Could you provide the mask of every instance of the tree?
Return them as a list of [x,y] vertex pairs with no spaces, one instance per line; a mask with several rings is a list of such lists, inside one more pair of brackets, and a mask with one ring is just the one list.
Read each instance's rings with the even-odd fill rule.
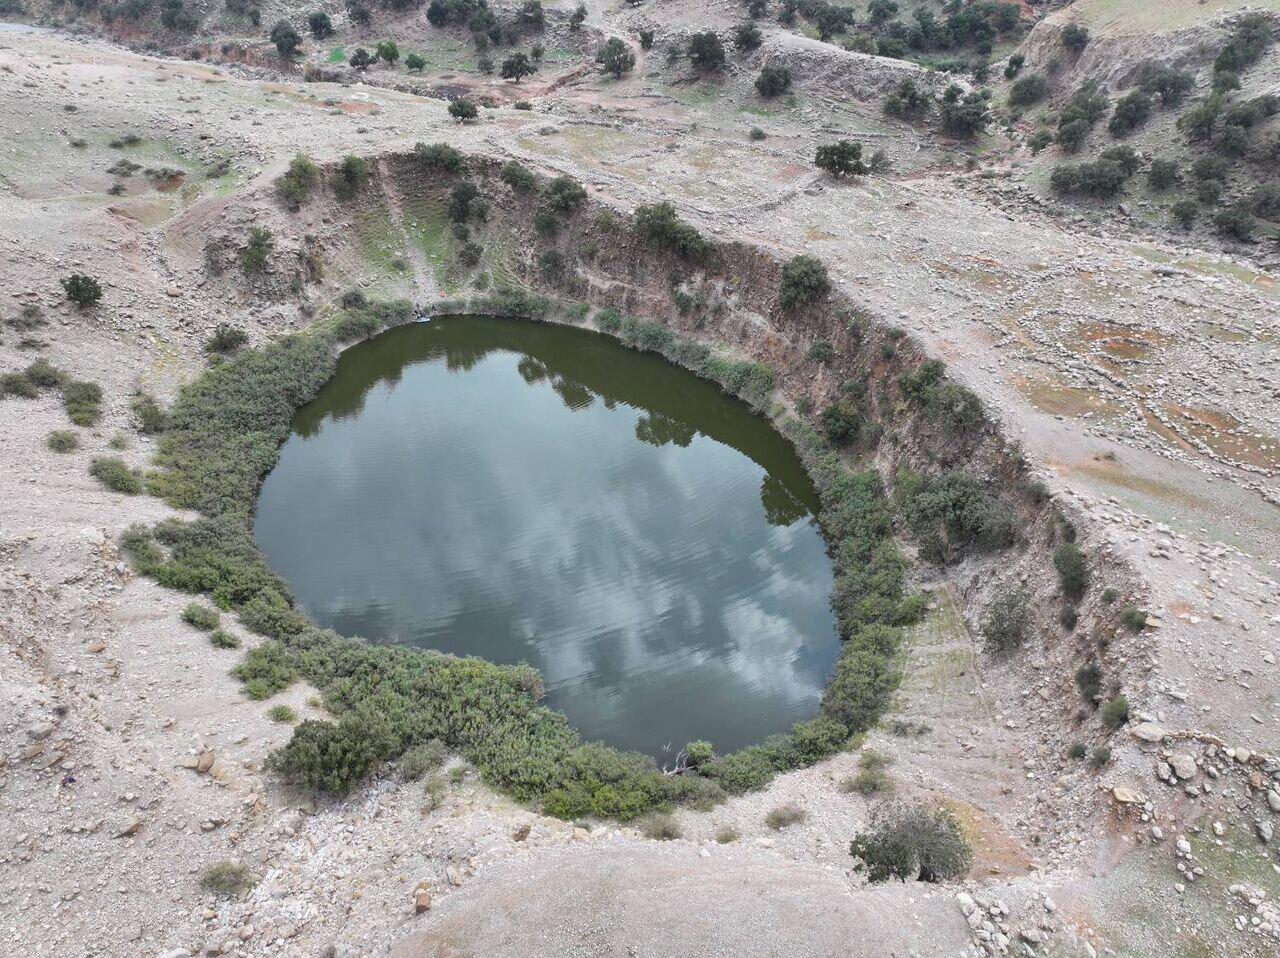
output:
[[579,207],[586,199],[586,191],[573,177],[563,174],[554,178],[547,186],[545,194],[548,207],[554,212],[565,215],[569,214]]
[[990,120],[990,114],[988,100],[982,93],[974,92],[964,93],[957,85],[953,84],[944,91],[940,108],[940,117],[943,129],[949,134],[965,139],[971,139],[985,130]]
[[1140,126],[1147,122],[1152,112],[1152,103],[1150,95],[1140,89],[1131,92],[1117,102],[1107,129],[1115,137],[1119,138],[1127,135]]
[[280,20],[273,27],[269,36],[270,41],[274,44],[281,56],[287,58],[292,58],[301,46],[302,40],[296,30],[286,20]]
[[518,84],[523,77],[533,74],[536,70],[524,52],[516,52],[504,60],[501,69],[501,78],[506,79],[513,79]]
[[792,81],[791,73],[785,66],[765,65],[754,84],[757,91],[762,97],[771,98],[783,94],[790,89]]
[[883,24],[898,13],[899,6],[896,0],[871,0],[867,9],[868,14],[872,22],[876,24]]
[[321,10],[310,14],[308,18],[308,26],[313,38],[319,41],[334,35],[334,29],[329,15]]
[[1252,242],[1257,223],[1253,215],[1242,205],[1234,205],[1221,210],[1214,215],[1213,221],[1215,229],[1220,235],[1242,242]]
[[638,206],[635,211],[633,222],[636,233],[647,242],[660,248],[666,249],[686,259],[697,260],[706,256],[710,249],[710,244],[694,227],[680,219],[669,201],[655,204]]
[[1174,160],[1163,158],[1157,158],[1152,161],[1148,174],[1148,181],[1152,189],[1159,191],[1168,189],[1177,183],[1180,177],[1178,164]]
[[371,11],[361,3],[356,0],[348,0],[348,13],[352,24],[363,27],[367,27],[371,23],[372,17]]
[[68,300],[80,308],[85,308],[93,306],[102,298],[102,288],[96,279],[85,274],[73,273],[60,281]]
[[1077,24],[1070,24],[1063,29],[1060,39],[1063,46],[1075,54],[1079,54],[1088,44],[1090,37],[1088,29]]
[[634,68],[636,60],[634,54],[624,41],[617,37],[610,37],[597,53],[596,59],[605,71],[613,75],[615,79],[619,79]]
[[824,264],[816,258],[802,253],[784,264],[779,291],[779,302],[785,311],[810,303],[827,295],[831,287],[830,280]]
[[920,89],[911,78],[904,78],[901,82],[886,99],[883,109],[888,116],[917,117],[928,111],[932,104],[932,97],[928,91]]
[[374,58],[365,48],[357,48],[349,58],[349,63],[351,67],[357,70],[365,70],[374,62]]
[[405,56],[406,69],[411,72],[421,72],[425,67],[427,63],[424,57],[417,53],[411,53]]
[[1190,73],[1179,71],[1163,65],[1147,63],[1143,68],[1139,76],[1139,88],[1149,94],[1159,96],[1162,106],[1166,107],[1180,103],[1194,87],[1194,76]]
[[704,72],[713,72],[723,67],[726,61],[726,54],[722,43],[717,33],[710,30],[694,33],[690,40],[689,47],[689,57],[695,69]]
[[737,25],[734,32],[734,43],[737,50],[743,53],[756,49],[761,45],[763,37],[761,31],[755,23],[750,21]]
[[540,0],[525,0],[517,15],[518,22],[525,27],[537,31],[543,30],[545,26],[545,15]]
[[569,26],[571,31],[577,32],[585,21],[588,14],[585,4],[579,3],[569,18]]
[[818,146],[815,157],[815,165],[820,169],[836,177],[868,174],[869,168],[862,159],[862,144],[847,140],[841,140],[835,143]]
[[375,48],[375,57],[391,65],[398,61],[400,56],[398,45],[393,41],[379,41]]
[[295,207],[307,199],[320,177],[320,170],[308,155],[298,153],[290,162],[288,169],[276,182],[276,193],[289,205]]
[[1043,99],[1048,94],[1048,81],[1042,74],[1029,74],[1013,82],[1009,95],[1009,105],[1017,107],[1022,107],[1031,105]]
[[458,97],[450,101],[448,108],[449,115],[463,123],[474,120],[478,117],[478,109],[475,103],[465,98]]

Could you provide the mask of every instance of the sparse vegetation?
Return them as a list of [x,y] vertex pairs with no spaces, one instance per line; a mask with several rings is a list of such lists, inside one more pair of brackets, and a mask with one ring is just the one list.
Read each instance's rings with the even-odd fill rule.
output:
[[189,603],[182,612],[182,619],[189,624],[202,631],[213,631],[220,625],[220,614],[215,610],[207,606],[197,603]]
[[97,457],[91,463],[90,474],[110,490],[127,495],[136,495],[142,493],[144,489],[141,474],[127,465],[123,460],[117,457]]
[[999,595],[989,606],[981,624],[981,631],[989,646],[997,653],[1008,653],[1021,646],[1031,626],[1030,595],[1024,590],[1015,590]]
[[655,813],[644,818],[639,824],[640,831],[647,839],[665,841],[674,840],[682,837],[682,832],[676,819],[671,814]]
[[809,813],[794,803],[786,803],[770,809],[765,816],[765,824],[772,830],[781,830],[803,822],[808,818]]
[[282,703],[273,706],[268,710],[267,715],[271,721],[283,724],[291,724],[297,721],[298,717],[294,709]]
[[67,430],[55,430],[49,433],[46,442],[49,449],[54,452],[64,454],[75,451],[79,446],[79,437],[75,432]]
[[238,862],[225,861],[216,864],[205,870],[200,879],[200,885],[205,890],[219,896],[233,898],[238,897],[253,887],[259,881],[247,866]]

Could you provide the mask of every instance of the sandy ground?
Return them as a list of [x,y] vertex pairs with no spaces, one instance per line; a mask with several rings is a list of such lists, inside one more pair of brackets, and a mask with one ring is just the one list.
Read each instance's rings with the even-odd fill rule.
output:
[[[105,387],[107,418],[67,457],[46,450],[44,436],[67,421],[56,398],[0,402],[0,684],[11,710],[0,728],[0,943],[27,955],[317,954],[480,955],[519,954],[956,954],[973,942],[953,890],[863,889],[844,849],[869,807],[837,788],[858,758],[844,755],[709,813],[681,813],[685,839],[661,845],[612,828],[578,834],[465,782],[429,813],[419,789],[386,781],[338,807],[301,806],[262,778],[261,759],[288,734],[226,674],[238,653],[214,651],[177,617],[185,599],[132,577],[112,544],[124,526],[168,514],[157,501],[106,493],[85,472],[117,432],[130,437],[124,458],[144,465],[151,450],[130,426],[129,395],[139,387],[167,398],[200,368],[199,345],[214,323],[234,319],[260,338],[306,322],[294,307],[204,278],[204,238],[286,215],[278,209],[236,205],[246,187],[267,182],[301,149],[321,159],[439,139],[576,175],[619,208],[666,197],[710,232],[823,256],[842,286],[923,341],[993,404],[1053,485],[1091,518],[1090,534],[1134,563],[1162,625],[1127,648],[1134,709],[1160,725],[1199,760],[1195,796],[1157,780],[1161,746],[1123,740],[1101,777],[1062,759],[1069,735],[1036,663],[1005,671],[983,659],[947,593],[917,641],[900,715],[930,733],[873,736],[902,792],[952,801],[984,842],[974,878],[1012,905],[1007,928],[1055,935],[1063,954],[1084,954],[1084,940],[1150,955],[1203,938],[1234,954],[1272,946],[1233,920],[1262,913],[1232,888],[1243,882],[1278,894],[1274,859],[1254,833],[1270,812],[1239,753],[1273,750],[1280,718],[1276,380],[1278,307],[1274,278],[1220,256],[1083,231],[976,178],[924,171],[843,186],[818,177],[808,164],[815,142],[841,130],[875,137],[908,169],[920,134],[886,127],[873,109],[806,100],[762,118],[744,98],[745,71],[719,93],[660,74],[613,83],[574,79],[538,98],[534,112],[498,109],[476,125],[453,125],[440,100],[371,86],[290,83],[55,35],[1,34],[0,51],[0,313],[38,304],[49,322],[34,353],[5,329],[0,362],[13,369],[38,356]],[[429,255],[411,247],[409,280],[381,270],[384,249],[367,248],[364,261],[335,250],[324,296],[356,279],[430,298],[444,293]],[[243,900],[213,900],[196,882],[211,862],[245,860],[264,880]],[[164,193],[138,174],[114,197],[107,168],[119,158],[187,171],[182,187]],[[75,268],[104,277],[107,296],[92,314],[67,309],[56,279]],[[783,800],[804,804],[810,821],[776,835],[762,825],[763,813]],[[1149,805],[1113,810],[1102,789],[1135,790]],[[422,881],[433,889],[433,911],[414,917],[411,892]],[[743,836],[728,850],[711,838],[726,823]],[[1208,877],[1184,878],[1188,855],[1207,863]],[[183,767],[203,751],[216,757],[207,774]],[[135,130],[145,142],[122,151],[109,141]],[[1184,829],[1197,840],[1190,854],[1173,845]],[[771,132],[760,144],[744,136],[758,122]],[[287,701],[305,713],[307,691],[295,688]]]

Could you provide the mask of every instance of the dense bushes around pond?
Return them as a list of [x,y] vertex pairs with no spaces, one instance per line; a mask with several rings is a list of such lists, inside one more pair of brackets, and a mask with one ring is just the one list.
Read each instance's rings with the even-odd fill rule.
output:
[[[893,544],[890,506],[875,472],[851,474],[813,429],[798,423],[793,428],[823,501],[823,526],[836,551],[836,613],[847,642],[820,716],[737,753],[720,756],[698,749],[699,765],[676,775],[664,774],[649,757],[582,741],[562,715],[539,704],[541,678],[527,666],[508,667],[421,650],[370,644],[316,628],[294,608],[288,588],[266,565],[252,538],[250,519],[259,482],[274,464],[295,412],[331,377],[339,344],[411,318],[409,304],[376,304],[354,296],[334,323],[227,357],[182,391],[169,414],[148,488],[176,507],[196,509],[201,518],[129,529],[121,542],[137,569],[174,589],[209,596],[220,610],[237,612],[244,626],[266,637],[234,670],[252,698],[268,698],[300,679],[316,686],[335,721],[303,721],[269,766],[296,785],[342,795],[381,764],[436,739],[472,762],[486,781],[559,817],[602,816],[627,820],[677,804],[706,805],[765,784],[778,772],[805,766],[835,753],[877,720],[899,683],[900,626],[918,618],[924,604],[906,593],[904,561]],[[602,310],[599,327],[637,349],[661,353],[763,410],[775,385],[773,370],[762,364],[728,358],[665,327]],[[460,310],[544,320],[561,307],[551,299],[508,291],[436,307],[441,311]]]

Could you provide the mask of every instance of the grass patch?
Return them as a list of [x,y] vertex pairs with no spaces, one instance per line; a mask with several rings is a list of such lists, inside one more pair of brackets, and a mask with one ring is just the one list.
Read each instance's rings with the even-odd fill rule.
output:
[[297,721],[298,716],[294,709],[287,705],[283,704],[278,704],[273,706],[268,710],[267,715],[271,721],[284,724],[285,723],[291,724]]
[[64,454],[72,452],[79,448],[79,437],[75,432],[67,430],[55,430],[50,432],[46,440],[46,444],[51,451]]

